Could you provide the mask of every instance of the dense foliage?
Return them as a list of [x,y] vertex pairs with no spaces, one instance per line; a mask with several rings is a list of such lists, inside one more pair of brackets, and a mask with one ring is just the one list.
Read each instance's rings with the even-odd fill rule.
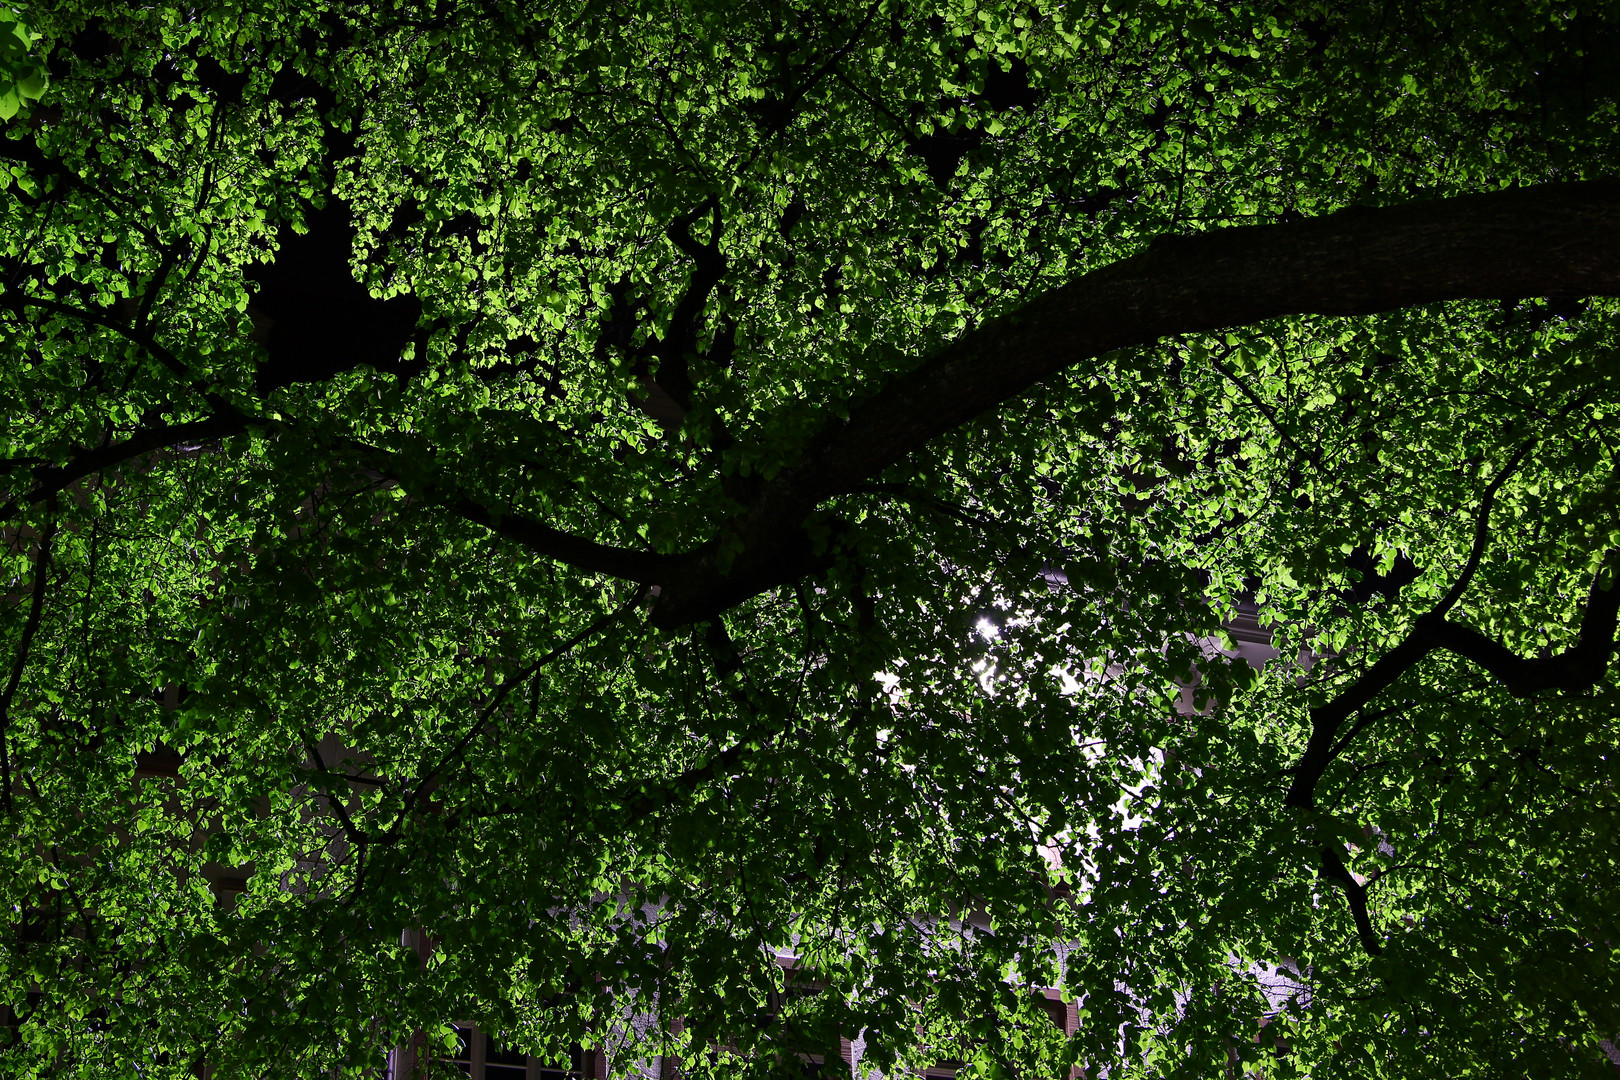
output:
[[[1601,183],[1620,163],[1620,27],[1605,6],[1557,2],[857,4],[478,0],[119,4],[69,0],[23,8],[0,78],[18,80],[0,146],[0,513],[5,516],[0,738],[7,1075],[286,1077],[377,1065],[383,1048],[469,1017],[537,1053],[595,1042],[620,1071],[667,1052],[694,1075],[759,1076],[864,1032],[863,1067],[890,1075],[948,1060],[987,1076],[1501,1076],[1604,1074],[1600,1041],[1620,1031],[1614,634],[1620,352],[1620,192]],[[1247,280],[1222,252],[1329,235],[1324,251],[1387,259],[1344,305],[1288,298],[1341,287],[1331,258]],[[1518,287],[1445,245],[1505,205]],[[1118,335],[1093,348],[1066,307],[1134,269]],[[1175,290],[1139,331],[1132,299],[1179,272],[1238,298],[1184,318]],[[1216,648],[1240,607],[1270,628],[1280,657],[1259,672]],[[775,1008],[786,947],[826,990]],[[1079,1030],[1065,1037],[1029,991],[1045,986],[1080,1004]]]

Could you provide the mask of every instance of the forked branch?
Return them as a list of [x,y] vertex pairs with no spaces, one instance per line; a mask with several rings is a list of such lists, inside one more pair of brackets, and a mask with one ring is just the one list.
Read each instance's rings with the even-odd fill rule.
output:
[[1354,709],[1360,707],[1435,649],[1445,649],[1475,663],[1498,681],[1514,697],[1525,697],[1554,689],[1577,695],[1590,689],[1603,677],[1615,648],[1615,632],[1620,606],[1620,549],[1610,549],[1594,578],[1585,604],[1577,643],[1562,653],[1545,657],[1523,658],[1477,630],[1429,613],[1419,619],[1407,639],[1380,659],[1365,674],[1331,702],[1312,711],[1312,733],[1306,749],[1293,771],[1294,778],[1283,805],[1306,809],[1313,805],[1315,788],[1329,764],[1348,746],[1349,739],[1333,742],[1340,723]]
[[[1435,628],[1445,623],[1445,616],[1455,607],[1475,574],[1489,540],[1489,522],[1496,495],[1524,458],[1533,443],[1522,444],[1482,492],[1469,556],[1451,587],[1433,609],[1419,618],[1405,640],[1384,656],[1332,700],[1311,710],[1312,728],[1307,747],[1293,771],[1294,778],[1284,802],[1286,806],[1304,808],[1312,805],[1314,789],[1327,767],[1346,748],[1351,739],[1336,740],[1340,727],[1348,717],[1365,706],[1442,642],[1435,636]],[[1357,725],[1357,733],[1365,727],[1365,723]]]

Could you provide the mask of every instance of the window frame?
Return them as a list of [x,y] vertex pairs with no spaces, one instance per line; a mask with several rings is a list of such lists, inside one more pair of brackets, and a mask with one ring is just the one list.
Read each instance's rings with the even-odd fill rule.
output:
[[[469,1080],[518,1080],[516,1064],[493,1063],[497,1072],[491,1077],[488,1056],[492,1035],[473,1021],[451,1021],[453,1027],[464,1034],[467,1042],[467,1058],[446,1059],[436,1054],[427,1056],[422,1071],[423,1080],[442,1080],[447,1077],[463,1077]],[[574,1054],[577,1064],[566,1068],[559,1068],[531,1054],[523,1054],[522,1080],[598,1080],[603,1072],[597,1051],[591,1048],[575,1047]]]

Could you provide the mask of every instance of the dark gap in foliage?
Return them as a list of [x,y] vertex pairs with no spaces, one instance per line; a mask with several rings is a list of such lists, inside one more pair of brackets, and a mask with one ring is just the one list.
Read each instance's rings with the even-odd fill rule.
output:
[[1345,559],[1345,567],[1358,576],[1348,591],[1349,597],[1358,604],[1367,602],[1376,594],[1381,596],[1387,601],[1394,601],[1402,587],[1415,581],[1422,573],[1415,563],[1403,553],[1398,554],[1389,574],[1380,573],[1377,568],[1377,562],[1365,547],[1356,547]]
[[411,296],[379,300],[351,275],[349,264],[355,233],[347,205],[332,197],[324,208],[306,214],[307,233],[300,235],[284,227],[275,262],[254,268],[248,276],[259,285],[252,307],[269,324],[265,341],[268,357],[256,373],[255,386],[261,394],[297,383],[320,381],[362,365],[406,377],[422,369],[421,362],[407,366],[399,358],[422,316],[420,302]]
[[[67,52],[82,62],[88,64],[98,64],[112,55],[116,47],[116,40],[106,28],[103,18],[93,16],[87,20],[86,25],[72,36],[67,46]],[[52,63],[49,68],[53,79],[66,76],[68,71],[64,63]]]
[[909,146],[909,152],[922,158],[931,181],[942,190],[948,187],[957,170],[962,159],[982,141],[982,136],[976,129],[958,134],[936,132],[916,138]]
[[1023,59],[1015,57],[1005,71],[994,59],[988,65],[985,78],[982,100],[994,110],[1000,112],[1018,108],[1034,108],[1044,95],[1030,83],[1030,68]]
[[232,71],[228,70],[213,56],[205,56],[197,61],[196,74],[198,82],[213,93],[217,99],[224,103],[233,104],[240,100],[249,80],[248,70]]

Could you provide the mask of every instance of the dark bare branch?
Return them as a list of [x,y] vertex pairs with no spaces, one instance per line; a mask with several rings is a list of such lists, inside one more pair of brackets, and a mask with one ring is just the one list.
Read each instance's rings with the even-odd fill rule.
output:
[[[1446,620],[1445,613],[1457,602],[1478,564],[1487,539],[1490,502],[1505,476],[1515,467],[1527,447],[1521,450],[1488,489],[1478,520],[1474,545],[1465,569],[1436,608],[1419,618],[1411,634],[1334,700],[1312,711],[1312,732],[1283,805],[1303,810],[1313,806],[1315,788],[1325,771],[1359,733],[1376,720],[1397,710],[1391,709],[1364,715],[1348,734],[1334,743],[1339,725],[1430,652],[1438,648],[1456,653],[1484,668],[1517,698],[1556,688],[1567,693],[1583,693],[1602,678],[1612,654],[1620,597],[1620,548],[1611,550],[1594,578],[1583,613],[1578,644],[1555,656],[1525,659],[1476,630]],[[1380,949],[1366,910],[1366,888],[1352,877],[1335,848],[1324,849],[1322,875],[1343,887],[1362,945],[1369,955],[1379,955]]]
[[[694,264],[685,290],[675,306],[666,335],[655,347],[653,353],[659,361],[656,377],[659,386],[686,412],[692,408],[694,388],[686,358],[694,351],[703,312],[714,290],[725,276],[728,264],[719,247],[722,224],[718,199],[712,196],[691,212],[674,220],[665,232],[669,238]],[[712,219],[709,239],[698,242],[691,234],[691,226],[707,213]]]
[[466,493],[448,471],[433,464],[430,456],[413,462],[401,454],[348,438],[336,439],[334,450],[375,478],[395,482],[414,497],[442,507],[458,517],[481,526],[540,555],[577,568],[643,584],[657,583],[670,572],[672,558],[654,553],[615,547],[569,533],[509,510],[492,507]]
[[[337,816],[347,839],[361,853],[374,839],[359,829],[343,804],[344,797],[349,793],[345,787],[340,793],[328,790],[319,792]],[[327,778],[334,776],[320,754],[317,744],[308,733],[300,730],[301,742],[316,771]]]
[[477,524],[538,554],[581,569],[643,584],[658,583],[670,568],[669,559],[656,554],[614,547],[568,533],[522,515],[494,511],[470,498],[460,497],[445,503],[456,516]]
[[1620,549],[1612,549],[1595,576],[1586,601],[1578,643],[1561,654],[1525,659],[1478,631],[1429,612],[1418,619],[1410,635],[1332,701],[1312,711],[1312,733],[1294,773],[1284,806],[1306,808],[1313,805],[1315,787],[1326,769],[1366,724],[1335,744],[1334,740],[1341,723],[1436,648],[1447,650],[1473,662],[1499,681],[1516,698],[1551,690],[1574,694],[1586,692],[1603,677],[1614,649],[1617,618],[1620,613]]
[[1335,847],[1329,847],[1322,850],[1323,862],[1320,876],[1341,888],[1345,894],[1360,943],[1368,955],[1379,956],[1382,950],[1380,941],[1371,923],[1367,907],[1367,890],[1365,885],[1356,879],[1344,862],[1343,857]]
[[53,516],[37,544],[29,610],[4,690],[0,697],[0,800],[8,817],[12,811],[12,774],[9,750],[9,731],[12,703],[26,666],[31,647],[40,625],[52,544],[58,529],[58,524]]
[[1534,443],[1532,439],[1521,446],[1485,489],[1476,515],[1475,532],[1469,555],[1463,568],[1448,591],[1428,614],[1429,619],[1443,619],[1454,607],[1472,581],[1488,542],[1490,516],[1496,496],[1505,482],[1513,473]]
[[1474,629],[1448,621],[1439,622],[1432,630],[1436,647],[1447,649],[1477,664],[1502,683],[1512,696],[1525,697],[1552,689],[1574,694],[1590,690],[1604,675],[1615,648],[1615,634],[1620,601],[1620,549],[1610,549],[1590,588],[1576,645],[1555,656],[1528,658],[1519,656]]
[[626,796],[625,809],[632,819],[641,818],[670,802],[673,798],[696,791],[701,785],[714,781],[732,772],[740,762],[758,752],[768,728],[761,726],[744,733],[730,746],[706,760],[702,765],[691,768],[665,781],[640,785],[633,796]]
[[1476,517],[1474,536],[1466,563],[1449,589],[1436,606],[1419,618],[1405,640],[1329,702],[1311,710],[1312,731],[1284,804],[1291,807],[1310,807],[1314,790],[1326,768],[1371,721],[1367,716],[1345,737],[1334,742],[1340,727],[1349,716],[1360,710],[1433,649],[1443,644],[1435,630],[1448,624],[1445,619],[1471,582],[1488,543],[1490,514],[1500,488],[1520,464],[1534,441],[1523,444],[1489,483],[1483,493]]
[[125,441],[75,454],[65,465],[34,467],[35,486],[18,498],[0,506],[0,521],[14,517],[24,506],[38,504],[62,492],[79,480],[154,451],[221,438],[245,432],[253,419],[235,414],[138,431]]

